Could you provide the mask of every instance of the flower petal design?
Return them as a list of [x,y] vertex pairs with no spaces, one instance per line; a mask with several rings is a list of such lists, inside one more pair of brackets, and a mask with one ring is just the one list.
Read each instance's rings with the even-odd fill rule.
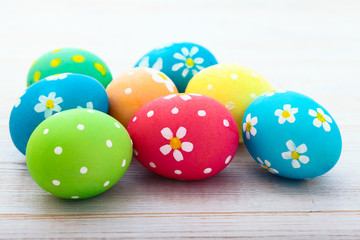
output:
[[268,160],[264,160],[265,165],[269,167],[271,166],[271,164]]
[[51,116],[52,114],[52,110],[50,109],[45,109],[45,116],[44,114],[45,118],[45,119]]
[[54,108],[51,109],[52,111],[59,112],[61,111],[61,107],[58,105],[54,105]]
[[197,74],[197,71],[193,69],[192,70],[192,74],[193,76]]
[[173,56],[174,58],[179,60],[186,61],[186,56],[185,58],[182,54],[178,53],[175,53]]
[[93,103],[91,102],[87,102],[86,107],[86,108],[91,109],[93,109]]
[[62,97],[57,97],[59,98],[56,98],[53,100],[54,104],[59,104],[63,102],[63,101]]
[[320,108],[315,109],[318,110],[316,111],[322,115],[324,115],[324,111]]
[[250,122],[251,118],[251,113],[249,113],[246,118],[246,122]]
[[288,140],[286,143],[287,148],[288,146],[289,151],[291,151],[291,152],[296,150],[296,148],[295,144],[292,140]]
[[279,173],[278,170],[271,168],[270,167],[270,172],[277,174]]
[[173,154],[173,158],[174,157],[176,161],[182,161],[183,160],[183,156],[181,152],[178,150],[174,150]]
[[294,114],[298,113],[298,108],[293,108],[288,112],[293,115]]
[[149,67],[149,56],[146,56],[142,58],[138,66],[141,67]]
[[313,117],[316,117],[317,115],[317,114],[314,110],[310,109],[309,110],[309,115]]
[[170,153],[172,149],[170,145],[168,144],[166,145],[162,145],[164,146],[160,147],[160,152],[164,155],[166,155]]
[[321,121],[319,121],[316,117],[313,121],[313,125],[319,128],[319,126],[320,128],[322,124]]
[[332,123],[332,119],[330,118],[331,117],[325,114],[323,116],[327,122]]
[[55,92],[50,92],[48,96],[48,99],[55,100],[56,94]]
[[190,142],[184,142],[182,143],[182,147],[181,149],[186,152],[191,152],[193,149],[193,144]]
[[184,57],[185,55],[185,57],[189,56],[189,50],[187,48],[183,47],[181,50],[181,51]]
[[295,122],[295,118],[294,115],[291,115],[291,116],[287,118],[288,122],[290,123],[294,123]]
[[194,46],[193,46],[190,51],[190,55],[189,53],[190,57],[191,57],[195,55],[199,50],[198,47]]
[[153,65],[152,68],[160,71],[163,67],[163,62],[161,57],[159,57]]
[[324,130],[327,132],[331,131],[331,128],[328,122],[324,122],[323,125]]
[[199,57],[194,59],[194,63],[198,64],[202,64],[204,61],[204,59]]
[[186,128],[185,128],[181,126],[182,127],[179,127],[176,133],[176,138],[177,136],[180,140],[181,139],[185,136],[187,131]]
[[253,117],[250,121],[252,126],[256,125],[258,122],[258,118],[257,117]]
[[286,120],[286,118],[282,117],[281,115],[278,119],[279,124],[284,124]]
[[287,160],[292,159],[290,150],[289,152],[284,152],[282,153],[282,157]]
[[251,127],[250,132],[252,136],[255,136],[257,133],[257,129],[253,127]]
[[205,68],[203,66],[197,65],[196,66],[199,70],[203,70]]
[[307,152],[307,146],[304,144],[302,144],[296,148],[295,151],[299,153],[303,153]]
[[39,96],[38,100],[42,103],[46,103],[46,102],[48,99],[46,96],[42,95],[40,96]]
[[177,71],[184,66],[184,63],[177,63],[172,66],[172,71]]
[[249,139],[250,139],[250,134],[247,130],[246,132],[246,138]]
[[292,160],[291,165],[292,163],[293,168],[300,168],[300,164],[299,161],[295,160]]
[[262,160],[258,157],[257,156],[257,161],[261,164],[263,165],[264,164]]
[[45,104],[41,103],[39,103],[35,105],[34,110],[37,112],[41,112],[45,111],[46,107]]
[[247,123],[243,123],[243,131],[245,132],[246,131],[246,127]]
[[171,130],[169,129],[171,128],[165,127],[167,128],[163,128],[161,131],[162,136],[166,139],[169,140],[173,137],[173,134]]
[[302,155],[301,155],[299,159],[300,162],[304,164],[307,164],[309,161],[309,157]]
[[279,109],[277,109],[274,114],[276,114],[274,115],[279,117],[282,116],[283,110]]
[[284,110],[290,112],[291,108],[291,105],[289,104],[285,104],[283,107]]
[[187,68],[185,68],[182,73],[182,76],[185,77],[186,77],[189,71],[189,69]]

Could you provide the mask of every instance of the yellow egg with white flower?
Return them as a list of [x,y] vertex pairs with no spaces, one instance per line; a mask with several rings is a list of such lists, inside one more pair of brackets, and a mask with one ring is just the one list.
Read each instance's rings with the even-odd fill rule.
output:
[[[186,89],[185,93],[196,93],[208,96],[220,102],[231,112],[237,123],[240,134],[241,133],[243,116],[246,109],[253,100],[264,93],[272,91],[273,89],[270,83],[262,76],[258,73],[248,68],[233,64],[218,64],[204,69],[193,77],[190,81]],[[243,142],[242,137],[239,142]]]

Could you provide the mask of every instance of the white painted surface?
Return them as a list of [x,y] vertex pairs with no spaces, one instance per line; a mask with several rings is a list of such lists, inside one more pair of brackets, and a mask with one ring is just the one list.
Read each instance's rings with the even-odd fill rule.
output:
[[[0,1],[0,106],[0,238],[26,238],[73,237],[85,238],[118,237],[133,238],[240,237],[274,239],[306,238],[319,239],[360,238],[360,141],[358,136],[360,132],[360,30],[360,2],[355,0],[341,1],[291,1],[287,0],[223,1],[63,1],[57,4],[47,1]],[[193,41],[204,45],[214,52],[220,62],[238,63],[258,71],[276,86],[305,93],[326,107],[338,123],[343,137],[343,153],[337,166],[329,173],[313,180],[293,181],[280,178],[267,173],[255,164],[242,145],[233,162],[218,176],[203,181],[191,182],[174,181],[155,176],[135,161],[120,182],[108,192],[92,199],[77,201],[62,200],[48,194],[38,187],[27,172],[25,158],[15,148],[10,139],[8,129],[8,119],[13,104],[26,85],[26,74],[32,62],[40,55],[50,50],[68,46],[80,47],[94,52],[107,62],[114,77],[131,67],[145,53],[154,47],[173,41]]]

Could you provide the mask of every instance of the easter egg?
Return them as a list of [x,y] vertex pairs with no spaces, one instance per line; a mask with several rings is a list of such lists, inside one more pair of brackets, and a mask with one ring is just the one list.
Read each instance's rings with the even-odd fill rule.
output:
[[87,75],[92,77],[99,81],[105,88],[112,81],[112,76],[107,66],[104,61],[94,54],[88,51],[82,49],[76,48],[62,48],[47,53],[38,58],[32,65],[28,73],[27,80],[27,86],[29,86],[43,78],[53,75],[63,73],[75,73]]
[[275,92],[267,93],[253,101],[249,106],[244,115],[242,130],[245,145],[249,152],[256,162],[272,173],[287,178],[298,179],[313,178],[324,174],[334,167],[340,157],[342,145],[341,135],[337,125],[327,110],[312,99],[302,94],[290,91],[277,91]]
[[138,67],[125,72],[113,80],[108,86],[106,90],[109,98],[109,114],[115,118],[126,127],[134,114],[144,105],[154,99],[174,93],[178,93],[178,92],[173,82],[163,73],[155,69],[142,67]]
[[29,172],[37,184],[46,191],[58,197],[69,199],[82,199],[91,197],[100,194],[115,185],[124,174],[130,164],[132,156],[132,151],[131,140],[126,130],[120,123],[110,116],[104,113],[98,111],[87,109],[72,109],[60,113],[42,122],[35,130],[31,136],[27,147],[26,161]]
[[236,123],[230,112],[215,100],[208,97],[196,94],[174,94],[156,99],[147,104],[138,110],[128,125],[127,129],[134,143],[134,155],[141,164],[148,169],[159,175],[170,178],[184,180],[198,180],[207,178],[215,175],[222,171],[231,161],[235,154],[238,146],[239,135]]
[[103,86],[93,78],[79,74],[67,74],[50,76],[28,87],[17,100],[11,112],[9,123],[10,134],[14,144],[19,151],[25,154],[26,146],[31,134],[40,123],[44,120],[61,111],[76,108],[92,108],[107,113],[109,104],[107,95]]
[[136,63],[135,67],[148,67],[156,69],[166,74],[175,84],[179,92],[184,92],[188,83],[193,76],[203,69],[218,63],[217,60],[211,52],[202,46],[194,43],[184,42],[180,43],[174,43],[165,45],[154,49],[146,54]]
[[238,125],[240,137],[240,142],[242,142],[241,129],[241,124],[245,110],[254,99],[262,94],[272,90],[272,87],[268,81],[258,73],[248,68],[233,64],[219,64],[205,69],[191,79],[186,89],[186,93],[198,93],[215,99],[224,105],[233,115]]

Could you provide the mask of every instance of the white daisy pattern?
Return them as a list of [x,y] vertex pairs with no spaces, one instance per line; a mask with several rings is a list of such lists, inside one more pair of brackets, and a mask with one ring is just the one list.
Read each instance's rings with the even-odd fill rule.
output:
[[180,140],[185,137],[187,132],[186,128],[181,126],[177,129],[176,134],[174,137],[173,133],[170,128],[166,127],[161,130],[161,133],[163,137],[167,140],[169,140],[169,144],[164,145],[159,148],[160,152],[164,155],[168,155],[172,150],[173,152],[173,156],[175,160],[179,162],[180,161],[184,160],[183,154],[180,150],[180,149],[185,152],[190,152],[192,151],[194,147],[192,143],[191,142],[187,142]]
[[257,117],[255,117],[251,118],[251,113],[249,113],[246,117],[246,121],[247,122],[243,123],[243,132],[246,132],[246,138],[249,139],[250,139],[250,133],[253,137],[254,136],[257,134],[257,130],[254,126],[256,125],[258,121]]
[[327,132],[331,131],[331,127],[329,123],[332,123],[332,121],[331,117],[324,113],[324,112],[321,108],[317,108],[316,111],[311,109],[309,109],[309,115],[316,118],[313,121],[313,125],[319,128],[322,126],[323,126],[324,130]]
[[145,67],[155,69],[160,71],[161,69],[162,71],[163,65],[163,61],[161,57],[157,58],[156,62],[150,67],[149,60],[149,56],[144,56],[146,57],[143,57],[138,65],[138,67]]
[[286,104],[283,106],[283,110],[281,109],[277,109],[275,112],[275,116],[276,116],[280,117],[278,119],[279,124],[283,124],[287,121],[290,123],[294,123],[296,119],[295,118],[294,113],[295,115],[298,111],[298,108],[291,108],[291,106],[290,104]]
[[176,88],[174,84],[171,80],[170,78],[169,78],[163,73],[155,69],[150,68],[146,68],[146,71],[150,73],[152,76],[152,78],[155,82],[165,84],[165,85],[169,91],[169,92],[174,93],[175,90],[174,89]]
[[61,80],[67,78],[68,74],[66,73],[62,73],[64,74],[56,74],[45,78],[45,80],[50,81],[57,80]]
[[284,93],[287,91],[283,90],[279,89],[280,90],[274,90],[267,93],[265,93],[266,98],[267,97],[270,97],[274,95],[276,93]]
[[[88,102],[87,101],[86,106],[85,108],[89,109],[93,109],[93,103],[92,102]],[[76,108],[80,109],[83,107],[79,106]]]
[[20,96],[16,99],[16,101],[14,105],[16,108],[20,105],[21,101],[21,97],[26,93],[26,90],[22,92]]
[[269,168],[271,167],[271,163],[267,160],[262,161],[258,156],[257,159],[257,160],[260,165],[267,170],[272,173],[277,174],[279,173],[279,171],[273,168]]
[[188,74],[191,69],[192,76],[193,75],[194,75],[199,71],[205,68],[199,64],[201,64],[204,62],[204,59],[200,57],[193,57],[198,53],[199,49],[199,48],[195,46],[193,46],[190,50],[185,47],[181,48],[181,53],[176,52],[173,56],[176,60],[181,60],[182,62],[174,64],[172,67],[172,71],[178,71],[183,68],[181,75],[185,78]]
[[296,147],[295,143],[291,140],[286,141],[286,145],[289,151],[285,152],[282,153],[282,157],[287,160],[292,160],[291,163],[293,168],[300,168],[300,163],[305,164],[307,164],[309,161],[309,157],[301,154],[308,152],[307,151],[307,147],[304,143]]
[[47,118],[51,116],[52,116],[53,112],[59,112],[61,111],[61,107],[58,105],[63,102],[63,99],[60,97],[56,97],[56,93],[54,92],[50,92],[48,96],[48,97],[41,95],[38,100],[41,102],[37,104],[36,104],[34,108],[35,111],[39,113],[44,112],[44,117]]
[[[191,100],[191,98],[190,94],[170,94],[170,95],[165,96],[164,99],[170,99],[175,97],[178,96],[183,100],[185,101],[190,100]],[[193,94],[191,94],[191,95],[195,95]]]

